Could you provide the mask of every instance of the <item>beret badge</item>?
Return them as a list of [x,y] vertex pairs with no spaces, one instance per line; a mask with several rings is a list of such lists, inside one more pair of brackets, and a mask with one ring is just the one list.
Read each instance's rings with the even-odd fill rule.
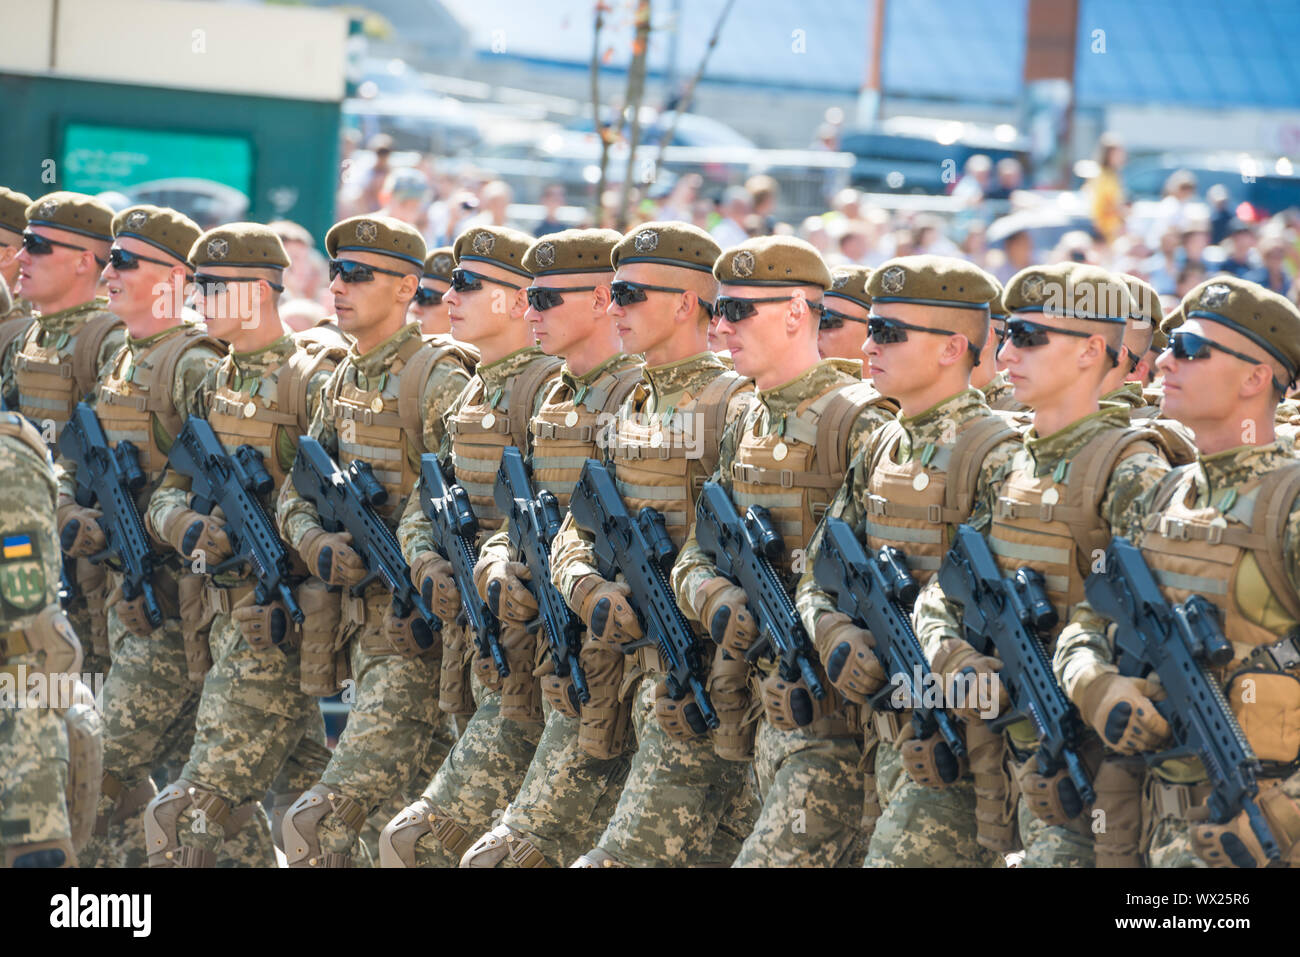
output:
[[886,270],[882,275],[881,280],[883,290],[891,295],[901,293],[904,287],[905,271],[901,266],[893,266]]
[[1231,291],[1228,285],[1220,283],[1216,283],[1206,287],[1203,291],[1200,298],[1201,303],[1204,307],[1212,309],[1220,307],[1227,299]]
[[495,245],[495,238],[491,233],[484,231],[480,231],[475,234],[471,244],[473,251],[479,255],[484,256],[490,255]]
[[222,260],[228,255],[228,244],[225,239],[215,238],[209,241],[207,245],[207,253],[210,258],[214,260]]
[[646,229],[636,234],[633,241],[635,249],[639,252],[646,253],[651,252],[657,248],[658,242],[658,235],[656,231],[651,229]]
[[732,268],[736,276],[743,279],[751,276],[755,265],[755,259],[752,253],[747,250],[742,250],[734,255],[732,261]]
[[535,252],[535,257],[538,264],[543,267],[548,267],[554,264],[556,254],[554,244],[548,241],[539,244]]

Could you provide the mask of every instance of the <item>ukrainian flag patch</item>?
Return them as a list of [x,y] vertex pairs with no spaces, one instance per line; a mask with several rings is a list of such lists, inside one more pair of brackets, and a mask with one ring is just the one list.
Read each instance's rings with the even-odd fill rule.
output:
[[13,536],[4,536],[3,541],[3,558],[6,560],[18,558],[29,557],[33,555],[33,549],[31,537],[23,534]]

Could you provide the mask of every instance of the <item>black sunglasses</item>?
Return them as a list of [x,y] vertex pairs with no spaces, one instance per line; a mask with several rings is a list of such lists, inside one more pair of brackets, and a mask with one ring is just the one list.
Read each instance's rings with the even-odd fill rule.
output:
[[451,289],[458,292],[481,290],[483,281],[513,289],[518,290],[521,286],[472,272],[458,267],[451,273]]
[[[1010,319],[1006,325],[1006,334],[1002,341],[1003,346],[1009,342],[1018,349],[1039,347],[1048,344],[1051,335],[1064,335],[1077,338],[1090,338],[1098,333],[1075,330],[1066,330],[1047,327],[1022,319]],[[1106,353],[1110,358],[1113,367],[1118,365],[1118,351],[1106,345]]]
[[157,264],[169,267],[180,265],[180,263],[173,263],[131,252],[122,248],[114,246],[109,250],[109,262],[115,270],[121,271],[138,269],[141,261]]
[[[89,251],[86,247],[54,240],[25,230],[22,236],[22,246],[30,255],[39,256],[52,254],[55,246],[83,251]],[[102,266],[107,265],[107,261],[95,255],[94,260]]]
[[416,289],[415,300],[416,305],[422,307],[433,306],[441,304],[443,299],[443,292],[427,287],[421,286]]
[[199,294],[206,296],[215,296],[224,291],[227,284],[248,282],[253,283],[264,281],[273,289],[278,292],[283,292],[283,285],[256,277],[240,276],[216,276],[208,274],[196,273],[192,280]]
[[528,302],[531,308],[538,311],[544,311],[562,304],[564,300],[559,293],[595,290],[596,286],[584,287],[544,287],[530,286],[525,289]]
[[[791,302],[797,297],[789,296],[752,298],[754,299],[719,296],[715,301],[713,314],[732,323],[751,317],[758,312],[755,303]],[[809,308],[820,313],[824,312],[824,307],[819,303],[805,302]]]
[[819,325],[820,330],[829,330],[841,328],[846,321],[869,325],[869,320],[865,318],[852,316],[823,307],[821,319]]
[[407,274],[398,271],[386,269],[346,259],[330,259],[329,264],[329,276],[330,282],[341,275],[345,284],[374,281],[375,273],[380,273],[400,278],[404,278]]
[[[1187,361],[1198,360],[1210,358],[1212,351],[1216,350],[1240,359],[1252,365],[1266,364],[1261,360],[1224,347],[1198,334],[1188,331],[1175,331],[1170,334],[1167,351],[1171,351],[1175,359]],[[1286,392],[1285,388],[1274,376],[1273,385],[1281,392]]]

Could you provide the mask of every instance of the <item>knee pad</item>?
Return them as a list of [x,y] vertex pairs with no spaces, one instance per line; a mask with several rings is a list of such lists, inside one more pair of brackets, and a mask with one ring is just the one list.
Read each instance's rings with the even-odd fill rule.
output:
[[77,866],[77,858],[70,839],[63,838],[50,841],[14,845],[4,848],[4,867],[9,868],[68,868]]
[[282,829],[283,820],[288,811],[299,798],[303,792],[294,791],[287,793],[273,793],[270,811],[271,832],[274,845],[280,850],[284,851],[284,843]]
[[158,793],[145,809],[144,822],[146,845],[150,867],[208,868],[215,865],[215,854],[202,846],[182,845],[179,839],[178,821],[187,809],[193,808],[202,815],[196,819],[205,829],[214,826],[221,828],[217,836],[225,838],[231,814],[228,802],[212,791],[201,788],[183,779],[178,779]]
[[380,867],[412,868],[416,866],[415,847],[419,840],[428,833],[438,840],[452,857],[458,860],[470,849],[471,840],[464,828],[446,816],[437,813],[427,798],[422,798],[398,814],[382,831],[379,841]]
[[77,683],[77,702],[65,712],[64,719],[69,751],[69,767],[66,797],[72,844],[76,848],[85,848],[94,829],[103,776],[103,721],[86,686]]
[[508,857],[517,867],[526,868],[547,867],[551,866],[544,856],[524,834],[506,824],[501,824],[479,838],[462,857],[459,866],[463,868],[492,868]]
[[596,848],[578,857],[576,861],[569,866],[573,868],[599,868],[626,867],[627,865],[621,863],[606,851]]
[[285,845],[284,851],[289,867],[351,867],[352,853],[322,852],[319,841],[318,829],[322,820],[331,813],[338,815],[344,826],[355,836],[364,824],[366,812],[357,802],[325,784],[318,784],[301,795],[288,810],[282,822],[282,834]]

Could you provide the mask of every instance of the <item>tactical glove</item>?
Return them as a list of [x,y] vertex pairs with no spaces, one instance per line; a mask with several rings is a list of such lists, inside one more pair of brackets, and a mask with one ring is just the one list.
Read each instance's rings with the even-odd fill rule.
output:
[[455,580],[451,563],[432,550],[419,554],[412,564],[411,571],[412,582],[419,591],[423,600],[440,620],[447,624],[453,624],[461,610],[461,598]]
[[887,676],[882,665],[873,652],[874,641],[868,631],[858,626],[844,613],[834,612],[820,614],[815,624],[815,644],[818,649],[825,649],[824,665],[830,682],[850,701],[861,705],[887,682]]
[[82,507],[71,502],[60,507],[56,512],[60,538],[60,547],[69,557],[82,558],[98,553],[107,547],[107,541],[102,528],[97,521],[103,515],[99,510]]
[[574,588],[573,601],[579,616],[588,629],[589,635],[603,643],[613,645],[628,644],[643,637],[641,626],[629,600],[630,589],[625,583],[611,582],[597,575],[591,574],[581,579]]
[[[1191,843],[1194,852],[1212,867],[1236,867],[1247,868],[1268,866],[1269,860],[1251,826],[1247,814],[1244,810],[1225,824],[1203,822],[1191,824]],[[1280,849],[1282,861],[1294,865],[1300,862],[1300,809],[1279,784],[1263,789],[1256,801]]]
[[224,523],[211,516],[188,509],[177,509],[169,514],[161,530],[164,540],[185,558],[194,558],[202,555],[204,562],[214,566],[234,554]]
[[539,614],[538,604],[525,582],[532,578],[528,566],[519,562],[505,562],[489,557],[482,557],[474,567],[474,579],[476,590],[492,611],[502,620],[519,623],[527,623],[535,619]]
[[1163,688],[1145,679],[1124,677],[1112,671],[1098,675],[1075,695],[1081,715],[1101,736],[1106,743],[1119,753],[1128,754],[1160,750],[1169,739],[1169,725],[1156,709],[1154,701],[1164,699]]
[[757,621],[749,610],[746,593],[726,578],[714,577],[701,586],[697,602],[700,610],[700,620],[708,630],[713,640],[735,658],[743,658],[758,635]]
[[361,557],[351,546],[352,536],[346,532],[332,533],[313,528],[304,535],[299,546],[299,552],[308,568],[329,586],[356,585],[365,578],[367,572]]

